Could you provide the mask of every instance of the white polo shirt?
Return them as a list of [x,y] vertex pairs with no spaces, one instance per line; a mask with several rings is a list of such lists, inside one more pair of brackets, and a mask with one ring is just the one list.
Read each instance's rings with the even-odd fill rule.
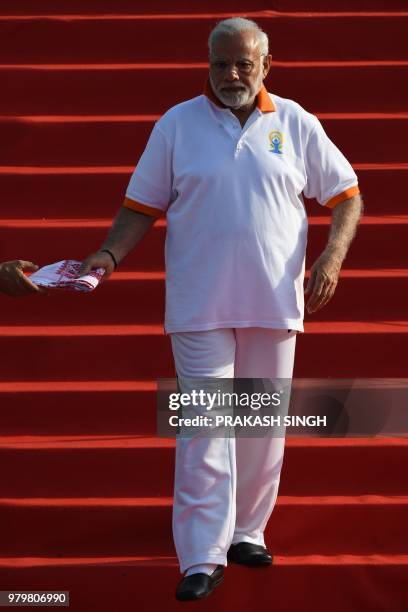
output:
[[292,100],[268,93],[264,86],[257,98],[257,106],[242,128],[237,117],[215,97],[208,80],[204,94],[170,108],[155,124],[145,150],[134,171],[127,188],[124,206],[157,217],[167,213],[167,232],[165,245],[166,289],[165,333],[206,330],[225,327],[259,327],[303,330],[305,254],[308,224],[302,194],[309,198],[315,197],[321,205],[330,207],[359,193],[356,174],[348,161],[327,136],[317,118]]

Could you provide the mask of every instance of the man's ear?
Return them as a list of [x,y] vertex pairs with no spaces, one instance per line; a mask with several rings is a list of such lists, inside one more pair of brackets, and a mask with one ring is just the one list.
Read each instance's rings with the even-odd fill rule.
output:
[[272,56],[273,55],[269,54],[265,56],[263,62],[263,75],[265,79],[266,77],[269,72],[271,66],[272,60]]

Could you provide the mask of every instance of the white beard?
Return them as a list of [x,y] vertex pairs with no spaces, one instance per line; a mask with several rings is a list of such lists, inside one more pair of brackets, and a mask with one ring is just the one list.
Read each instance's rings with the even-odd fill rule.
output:
[[239,87],[244,89],[240,89],[234,92],[218,91],[215,86],[211,77],[210,80],[213,90],[216,95],[224,105],[230,108],[237,109],[252,103],[262,86],[263,79],[261,73],[253,88],[249,88],[245,85],[239,84]]

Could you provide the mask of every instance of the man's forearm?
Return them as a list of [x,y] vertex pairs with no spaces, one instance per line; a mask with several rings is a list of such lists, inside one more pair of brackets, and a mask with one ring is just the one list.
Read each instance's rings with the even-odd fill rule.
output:
[[105,249],[111,250],[115,254],[115,259],[119,262],[135,247],[155,221],[156,217],[146,215],[132,210],[123,206],[119,211],[115,218],[107,237],[100,248],[100,250]]
[[363,208],[363,203],[360,195],[356,195],[338,204],[333,210],[329,237],[325,252],[332,257],[336,259],[341,264],[346,256],[350,245],[355,235],[357,226],[361,216]]

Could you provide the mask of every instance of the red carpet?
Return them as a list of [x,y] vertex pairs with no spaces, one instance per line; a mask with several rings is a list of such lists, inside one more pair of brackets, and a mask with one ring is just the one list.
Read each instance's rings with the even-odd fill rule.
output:
[[[408,322],[406,302],[408,218],[406,208],[408,113],[404,88],[408,73],[406,42],[408,12],[405,0],[270,0],[169,1],[101,0],[3,0],[0,9],[0,134],[1,261],[21,257],[42,265],[68,257],[80,259],[98,247],[121,201],[131,173],[155,119],[171,105],[201,93],[206,73],[206,38],[216,20],[232,13],[251,15],[269,32],[274,63],[267,81],[268,90],[295,100],[319,117],[330,136],[354,165],[366,203],[365,215],[344,266],[334,300],[320,312],[306,318],[306,333],[297,339],[296,377],[406,377]],[[165,220],[160,220],[111,280],[91,295],[62,294],[16,301],[0,296],[1,398],[0,570],[1,590],[69,590],[74,612],[179,609],[172,593],[180,576],[170,531],[175,440],[155,437],[156,378],[174,376],[169,339],[163,333]],[[406,439],[375,438],[357,439],[288,439],[277,507],[268,524],[266,541],[276,556],[274,568],[255,570],[229,565],[224,585],[198,607],[244,612],[254,609],[311,612],[402,612],[408,609],[408,489],[405,471],[408,455]],[[308,270],[326,243],[330,214],[309,200]]]

